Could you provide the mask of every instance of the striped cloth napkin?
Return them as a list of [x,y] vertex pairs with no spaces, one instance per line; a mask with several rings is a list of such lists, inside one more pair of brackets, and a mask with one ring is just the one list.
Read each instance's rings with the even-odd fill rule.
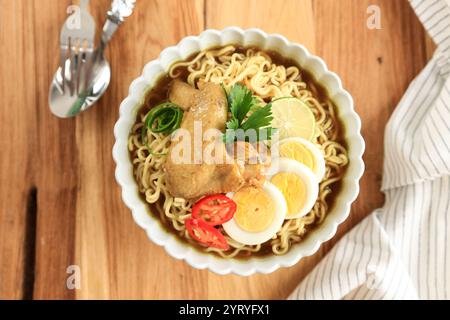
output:
[[385,130],[384,171],[382,190],[386,196],[385,205],[374,212],[344,236],[311,273],[300,284],[288,299],[450,299],[450,72],[450,0],[410,0],[412,7],[438,46],[437,50],[428,65],[411,84],[390,119]]

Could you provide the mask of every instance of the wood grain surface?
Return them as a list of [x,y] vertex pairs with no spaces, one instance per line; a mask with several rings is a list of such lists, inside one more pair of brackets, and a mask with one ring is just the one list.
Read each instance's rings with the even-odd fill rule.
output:
[[[434,48],[406,0],[139,0],[134,13],[120,28],[106,51],[112,68],[112,80],[108,91],[95,107],[73,119],[61,120],[52,116],[48,108],[48,88],[58,63],[58,40],[60,28],[67,16],[66,9],[72,2],[68,0],[0,0],[0,102],[0,144],[1,148],[0,167],[0,299],[167,299],[284,299],[332,247],[340,237],[373,210],[383,204],[383,195],[379,192],[383,157],[383,131],[387,120],[410,82],[425,65]],[[231,25],[262,28],[265,32],[282,34],[291,40],[303,44],[314,53],[324,58],[330,69],[339,74],[345,86],[353,95],[357,112],[361,116],[367,149],[365,156],[366,171],[361,182],[361,192],[347,221],[341,225],[336,236],[322,246],[315,255],[304,259],[292,268],[279,270],[269,275],[255,275],[250,277],[220,276],[204,270],[200,271],[168,256],[163,249],[147,240],[145,233],[134,223],[129,211],[121,201],[120,190],[114,179],[115,166],[111,154],[114,142],[113,127],[118,117],[118,106],[127,95],[129,83],[139,75],[144,64],[156,57],[163,48],[175,44],[186,35],[195,35],[207,28],[222,28]],[[382,30],[369,30],[366,26],[368,6],[374,4],[381,8]],[[100,29],[110,0],[91,0],[91,11]],[[66,285],[69,265],[79,266],[81,273],[81,289],[68,289]]]

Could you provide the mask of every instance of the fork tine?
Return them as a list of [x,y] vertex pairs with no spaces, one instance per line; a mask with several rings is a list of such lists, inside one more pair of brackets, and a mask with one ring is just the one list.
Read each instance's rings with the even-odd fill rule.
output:
[[69,39],[69,45],[70,49],[69,50],[70,69],[70,74],[69,78],[70,84],[69,86],[70,90],[70,96],[74,96],[76,89],[76,80],[78,65],[78,52],[77,43],[76,39],[70,38]]
[[72,42],[72,38],[69,37],[68,40],[68,56],[69,64],[68,66],[69,70],[67,80],[67,85],[69,89],[70,96],[72,96],[73,92],[72,91],[72,79],[73,57]]
[[82,71],[83,62],[82,57],[82,47],[78,46],[77,47],[77,53],[76,57],[77,63],[76,67],[75,82],[76,94],[78,95],[80,91],[80,75]]
[[84,55],[83,82],[83,90],[85,91],[90,89],[88,88],[92,70],[92,67],[94,63],[95,55],[92,48],[88,46],[85,50]]
[[87,86],[92,60],[92,55],[93,49],[86,40],[74,39],[71,37],[68,38],[68,47],[66,53],[61,52],[61,60],[66,59],[66,63],[63,63],[63,79],[64,87],[68,87],[70,96],[77,95],[84,90]]
[[66,83],[65,79],[66,79],[65,75],[66,69],[66,64],[68,52],[68,47],[62,48],[64,47],[61,47],[60,52],[60,64],[61,76],[62,80],[60,90],[61,88],[61,93],[64,94]]
[[87,48],[85,48],[84,43],[80,48],[80,54],[81,58],[80,62],[81,66],[79,82],[80,90],[79,92],[83,92],[86,90],[87,84],[88,63],[87,56]]

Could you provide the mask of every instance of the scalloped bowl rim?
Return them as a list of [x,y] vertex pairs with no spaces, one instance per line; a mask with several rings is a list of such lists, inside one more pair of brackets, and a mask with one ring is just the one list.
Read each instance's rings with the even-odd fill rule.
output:
[[[268,34],[256,28],[244,30],[237,27],[230,27],[222,30],[207,29],[197,36],[189,36],[182,39],[176,46],[168,47],[161,52],[158,58],[146,64],[141,75],[131,83],[128,96],[120,104],[120,115],[114,127],[115,143],[113,149],[113,157],[116,164],[115,177],[122,190],[122,199],[131,212],[136,223],[145,230],[149,238],[155,243],[164,247],[168,254],[177,259],[184,260],[194,268],[207,269],[222,275],[231,273],[246,276],[256,273],[270,273],[281,267],[289,267],[297,263],[301,258],[314,254],[322,244],[334,236],[338,226],[349,216],[351,203],[357,198],[359,191],[359,181],[364,171],[364,164],[362,158],[365,146],[361,133],[361,120],[354,110],[352,97],[342,86],[340,78],[328,69],[324,61],[320,58],[311,54],[304,46],[288,41],[284,36],[277,34]],[[144,202],[139,198],[137,186],[132,173],[132,167],[127,148],[128,136],[136,117],[138,107],[142,104],[146,92],[153,86],[160,75],[166,72],[172,63],[186,58],[193,53],[206,48],[225,44],[255,45],[264,49],[273,49],[283,55],[294,59],[314,76],[315,80],[325,86],[331,98],[337,106],[339,117],[345,126],[345,138],[349,147],[350,162],[344,177],[343,186],[333,207],[322,224],[317,227],[300,243],[294,245],[287,254],[281,256],[273,255],[266,257],[252,257],[248,259],[225,259],[195,249],[189,244],[177,239],[176,235],[167,231],[156,217],[150,215]]]

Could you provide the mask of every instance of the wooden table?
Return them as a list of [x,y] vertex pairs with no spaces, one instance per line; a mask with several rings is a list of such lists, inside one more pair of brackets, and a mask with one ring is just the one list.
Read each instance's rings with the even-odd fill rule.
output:
[[[382,205],[384,196],[379,192],[383,157],[383,131],[387,120],[410,82],[424,66],[434,48],[406,0],[179,0],[139,0],[134,13],[119,30],[107,51],[112,68],[112,80],[108,91],[95,107],[73,119],[63,120],[55,118],[49,111],[47,100],[49,83],[58,63],[58,40],[60,27],[65,19],[69,0],[0,0],[0,102],[0,139],[1,143],[0,176],[0,299],[36,298],[81,299],[91,298],[176,299],[264,299],[285,298],[331,248],[340,237],[374,209]],[[269,275],[255,275],[250,277],[220,276],[204,270],[200,271],[168,256],[163,249],[147,240],[146,234],[134,223],[129,211],[121,201],[120,190],[114,179],[115,166],[110,152],[114,142],[113,127],[118,117],[118,105],[127,94],[129,83],[139,75],[144,64],[155,58],[164,47],[176,44],[182,37],[198,33],[207,28],[222,28],[230,25],[261,28],[270,33],[279,33],[296,42],[304,44],[310,51],[324,58],[330,68],[341,76],[346,88],[353,94],[357,110],[363,121],[363,133],[367,146],[365,155],[366,171],[361,183],[361,194],[353,206],[350,216],[333,239],[323,245],[315,255],[304,259],[294,267],[279,270]],[[370,30],[366,27],[367,9],[372,3],[381,7],[382,30]],[[67,268],[71,265],[79,265],[81,273],[81,289],[75,290],[66,288]],[[110,0],[92,1],[91,11],[100,27]]]

